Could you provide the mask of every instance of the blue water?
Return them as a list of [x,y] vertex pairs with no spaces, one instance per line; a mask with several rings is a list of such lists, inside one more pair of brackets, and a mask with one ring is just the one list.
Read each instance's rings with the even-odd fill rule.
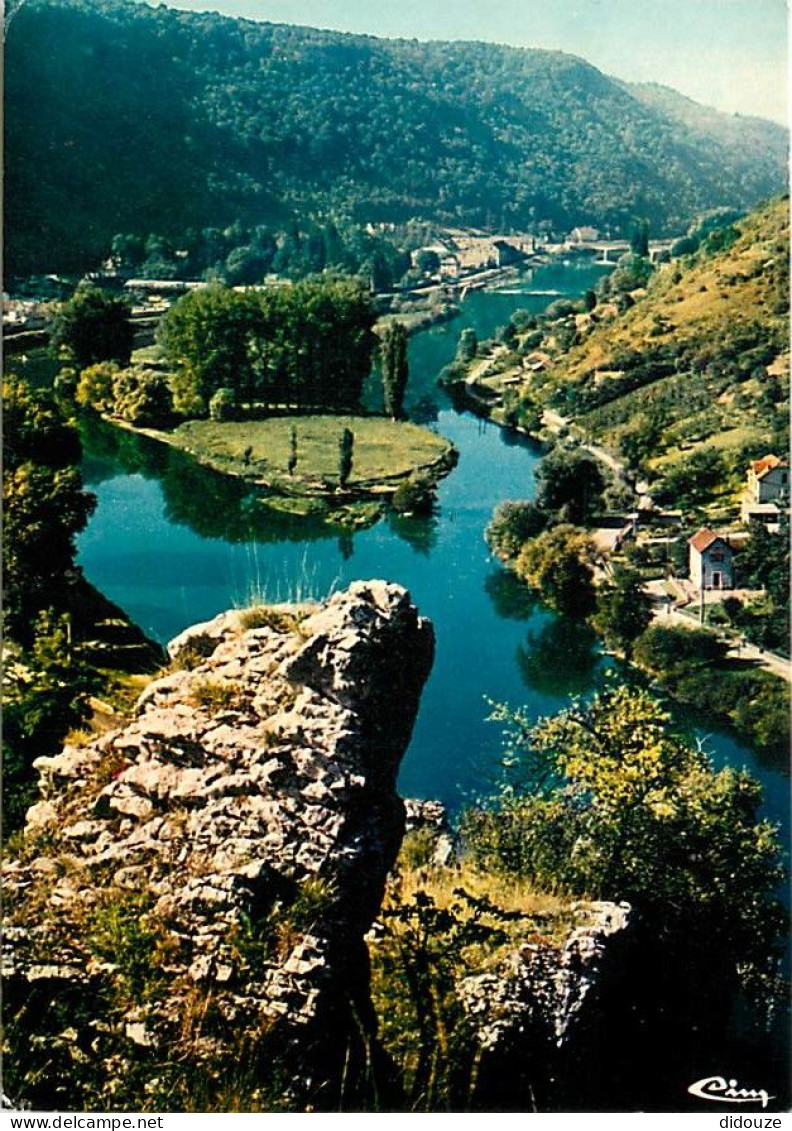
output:
[[[486,721],[490,699],[525,706],[534,718],[558,710],[574,694],[589,692],[606,666],[591,632],[543,609],[490,558],[483,534],[495,505],[504,499],[532,497],[539,448],[465,412],[457,412],[435,382],[439,371],[453,356],[460,330],[471,325],[483,339],[519,308],[540,311],[558,294],[578,294],[594,283],[597,267],[541,269],[523,281],[523,292],[474,292],[466,300],[459,318],[414,337],[410,344],[410,383],[407,405],[413,415],[452,441],[461,453],[458,466],[439,486],[437,512],[432,518],[390,518],[365,531],[341,535],[317,521],[273,515],[239,486],[191,465],[182,455],[103,426],[86,427],[84,476],[99,500],[96,512],[79,542],[79,561],[89,578],[151,635],[164,642],[185,627],[234,605],[322,595],[357,578],[384,578],[407,586],[420,610],[436,626],[437,654],[399,780],[402,794],[442,799],[455,812],[468,799],[489,791],[497,775],[500,744],[498,727]],[[788,805],[785,775],[728,735],[715,730],[707,742],[717,761],[748,766],[765,784],[768,816],[785,823]]]

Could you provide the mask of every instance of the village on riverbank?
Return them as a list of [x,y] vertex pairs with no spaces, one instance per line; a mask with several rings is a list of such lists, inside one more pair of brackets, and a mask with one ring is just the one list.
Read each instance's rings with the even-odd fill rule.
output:
[[737,224],[710,232],[686,257],[662,255],[656,267],[647,242],[624,254],[615,270],[577,302],[558,298],[540,318],[518,311],[493,339],[479,343],[469,330],[462,336],[456,358],[442,379],[463,404],[503,427],[528,434],[573,464],[582,453],[595,462],[608,486],[599,505],[587,513],[585,526],[597,554],[595,570],[601,584],[627,566],[637,571],[655,617],[663,623],[709,629],[727,645],[730,655],[789,680],[788,637],[780,607],[785,604],[783,581],[774,599],[768,595],[759,560],[784,544],[789,518],[789,468],[784,417],[789,356],[785,327],[786,207],[780,201]]

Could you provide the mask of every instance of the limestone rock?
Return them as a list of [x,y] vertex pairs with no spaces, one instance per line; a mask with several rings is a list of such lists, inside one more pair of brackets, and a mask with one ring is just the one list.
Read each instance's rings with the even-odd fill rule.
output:
[[[23,1011],[33,979],[60,986],[76,968],[99,1002],[103,983],[118,976],[118,962],[107,958],[107,941],[85,943],[96,913],[114,900],[116,924],[131,914],[143,941],[153,937],[151,963],[160,978],[135,1013],[106,1037],[111,1043],[126,1040],[131,1059],[147,1056],[146,1049],[178,1040],[196,992],[211,992],[216,1027],[230,1026],[251,1041],[277,1031],[278,1051],[295,1049],[297,1081],[311,1079],[318,1088],[332,1061],[345,1055],[350,1001],[365,996],[364,935],[380,906],[384,885],[401,841],[405,815],[394,784],[433,657],[433,632],[400,586],[377,581],[354,584],[316,608],[295,610],[274,624],[243,631],[238,613],[227,613],[183,633],[168,647],[171,657],[188,656],[189,670],[170,672],[146,687],[127,726],[79,750],[68,748],[56,758],[38,760],[44,799],[30,812],[30,836],[45,822],[62,830],[52,872],[12,862],[6,872],[6,905],[23,935],[6,932],[7,1001]],[[218,1054],[215,1038],[190,1043],[190,1056]],[[45,1109],[50,1099],[45,1071],[36,1093],[24,1098]],[[24,900],[34,887],[41,904],[34,919],[24,920]],[[79,1039],[104,1056],[104,1037],[92,1031]]]

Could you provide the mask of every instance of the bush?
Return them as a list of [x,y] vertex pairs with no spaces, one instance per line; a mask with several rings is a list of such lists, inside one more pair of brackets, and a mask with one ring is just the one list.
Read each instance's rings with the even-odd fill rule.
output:
[[603,634],[608,644],[622,650],[629,656],[633,643],[647,628],[651,620],[651,602],[644,592],[642,579],[634,570],[617,570],[613,579],[606,582],[598,589],[596,597],[596,611],[593,621],[594,627]]
[[690,629],[656,624],[648,628],[635,643],[634,658],[639,665],[654,673],[673,672],[678,669],[697,667],[707,667],[721,663],[726,656],[727,646],[705,629]]
[[539,535],[525,544],[516,562],[517,573],[538,590],[544,601],[558,612],[575,617],[585,617],[593,610],[595,602],[592,563],[594,555],[594,545],[585,533],[570,525],[560,525]]
[[166,378],[163,374],[153,370],[131,368],[120,372],[113,382],[114,410],[117,415],[135,425],[153,427],[166,423],[173,414],[173,399],[170,387]]
[[500,558],[509,560],[517,557],[527,541],[541,533],[547,525],[547,516],[531,501],[513,501],[507,500],[497,505],[485,533],[486,540],[491,550]]
[[209,415],[211,420],[218,422],[226,422],[236,418],[237,410],[233,391],[226,387],[222,387],[213,394],[209,402]]
[[[729,768],[716,772],[705,752],[676,735],[669,715],[648,693],[619,685],[532,727],[521,714],[499,707],[493,717],[506,724],[508,776],[490,805],[466,815],[463,825],[463,846],[478,867],[515,875],[549,890],[631,902],[669,937],[707,962],[722,960],[732,977],[749,966],[757,979],[763,976],[780,921],[774,891],[782,873],[774,828],[756,818],[762,787],[746,772]],[[713,956],[712,938],[720,940]]]
[[52,322],[50,345],[56,350],[64,350],[82,368],[101,361],[112,360],[124,365],[129,363],[135,334],[130,319],[130,308],[126,300],[108,294],[94,286],[81,286],[70,300],[62,304]]
[[299,624],[299,619],[292,613],[266,606],[255,606],[242,611],[239,615],[240,626],[245,631],[266,627],[283,634],[295,632]]
[[238,707],[240,699],[240,687],[236,682],[219,680],[207,678],[193,680],[190,692],[190,700],[196,706],[206,709],[211,712],[233,709]]
[[587,453],[560,448],[556,448],[543,458],[536,470],[537,490],[536,501],[541,510],[558,511],[565,507],[569,523],[584,522],[601,503],[601,498],[606,482],[596,459]]
[[393,509],[399,514],[406,515],[418,514],[423,515],[431,513],[434,501],[433,484],[425,478],[418,475],[413,475],[398,486],[392,498]]
[[93,409],[98,412],[107,412],[112,411],[114,404],[114,383],[120,371],[120,367],[114,362],[105,361],[89,366],[82,370],[76,387],[75,398],[78,404],[83,407]]

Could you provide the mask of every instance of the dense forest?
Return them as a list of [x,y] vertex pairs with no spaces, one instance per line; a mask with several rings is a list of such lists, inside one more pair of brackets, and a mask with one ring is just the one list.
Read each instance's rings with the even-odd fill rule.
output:
[[786,131],[770,123],[718,114],[660,88],[626,86],[572,55],[483,44],[394,41],[196,14],[110,0],[33,0],[11,11],[6,49],[6,265],[8,276],[95,267],[119,232],[176,239],[211,225],[282,225],[319,217],[361,222],[402,222],[410,217],[527,230],[591,223],[615,233],[630,231],[636,218],[648,220],[654,234],[678,232],[695,212],[715,206],[748,206],[782,189],[786,174]]

